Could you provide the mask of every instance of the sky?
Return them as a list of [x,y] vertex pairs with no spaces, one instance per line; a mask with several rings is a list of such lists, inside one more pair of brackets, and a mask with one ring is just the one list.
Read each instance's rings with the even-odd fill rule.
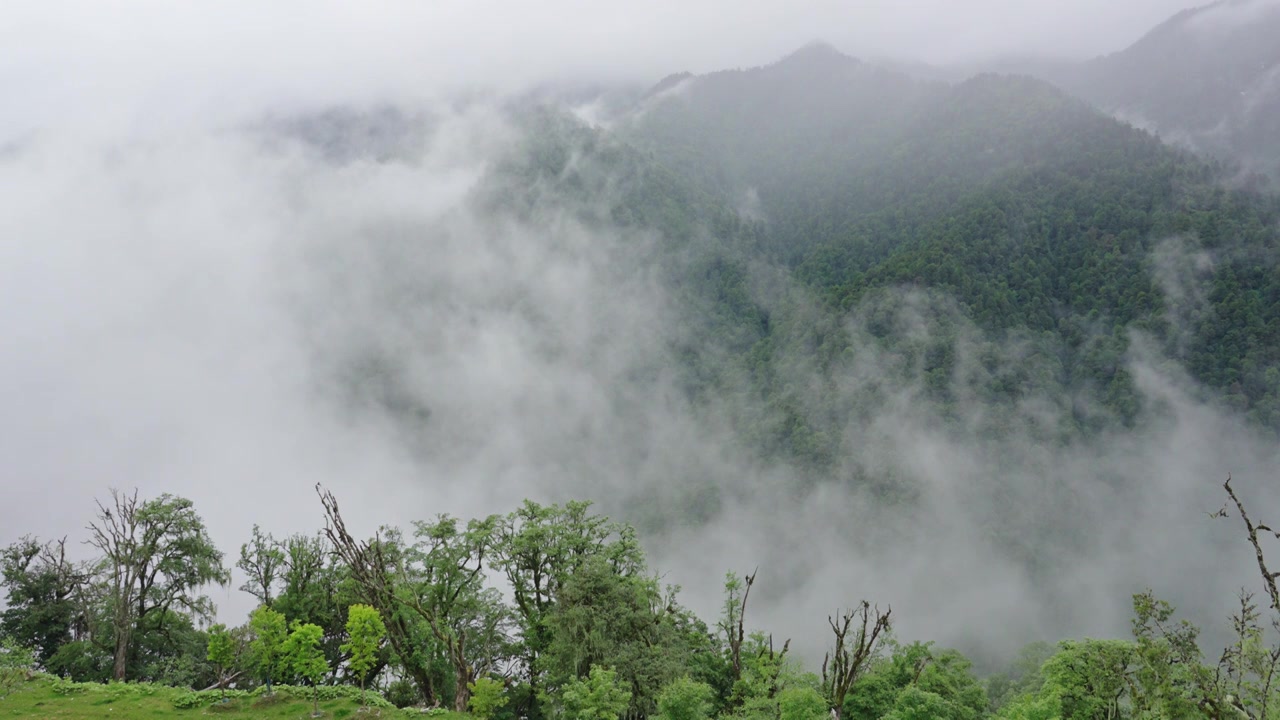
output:
[[798,0],[720,0],[632,2],[577,0],[502,3],[495,0],[373,0],[356,4],[334,0],[299,0],[174,3],[161,0],[14,0],[0,20],[0,90],[9,101],[0,122],[0,136],[75,120],[135,129],[161,122],[188,122],[231,114],[325,102],[401,100],[480,86],[508,90],[539,82],[620,79],[648,83],[676,71],[699,72],[767,63],[808,42],[822,39],[853,55],[946,63],[1015,52],[1084,57],[1121,49],[1171,13],[1194,4],[1188,0],[971,0],[961,3],[944,0]]
[[[192,497],[222,549],[232,556],[255,522],[279,535],[317,530],[322,520],[313,485],[332,488],[357,529],[421,519],[440,511],[473,514],[510,510],[520,498],[605,497],[605,507],[624,516],[643,503],[684,503],[687,480],[735,489],[739,499],[707,526],[678,527],[648,542],[669,580],[685,585],[695,609],[714,611],[722,573],[762,566],[763,618],[798,636],[821,630],[831,597],[884,599],[923,636],[959,641],[997,616],[1019,640],[1044,627],[1109,633],[1127,627],[1126,596],[1103,592],[1140,578],[1169,591],[1183,584],[1189,567],[1217,578],[1241,567],[1217,556],[1227,529],[1199,541],[1199,520],[1221,500],[1216,483],[1229,458],[1245,471],[1274,467],[1275,452],[1232,416],[1198,404],[1195,386],[1147,356],[1132,359],[1145,391],[1178,409],[1174,422],[1147,435],[1069,452],[1042,449],[1021,436],[995,447],[941,436],[910,402],[920,388],[904,387],[870,425],[841,428],[869,449],[857,462],[911,478],[932,500],[896,527],[844,488],[780,497],[797,470],[753,465],[736,450],[724,419],[683,405],[674,379],[661,373],[663,344],[694,332],[657,278],[633,271],[655,239],[624,230],[602,234],[554,211],[543,225],[480,216],[465,201],[492,161],[514,141],[513,131],[485,101],[440,109],[437,99],[476,86],[495,98],[549,81],[655,81],[668,73],[765,64],[818,37],[849,53],[944,63],[1022,52],[1084,57],[1119,49],[1187,3],[1167,0],[973,1],[958,15],[953,2],[538,2],[153,2],[17,0],[0,21],[0,356],[0,545],[27,533],[76,539],[110,486]],[[335,104],[383,102],[431,113],[406,162],[335,161],[303,142],[265,142],[247,124]],[[1012,527],[1061,526],[1074,548],[1063,553],[1060,583],[1040,589],[983,537],[1001,497]],[[1179,299],[1202,303],[1194,270],[1211,260],[1175,243],[1164,256]],[[409,435],[386,393],[440,421],[424,436]],[[851,384],[881,374],[894,358],[865,357],[847,369]],[[1144,489],[1125,495],[1104,482],[1072,483],[1080,476],[1142,478]],[[232,586],[213,595],[232,621],[250,602]],[[765,278],[758,289],[767,303],[796,294]],[[353,370],[376,368],[374,385],[343,385]],[[967,583],[942,612],[930,594]],[[1217,599],[1192,596],[1192,607],[1217,611]],[[1057,592],[1062,608],[1037,605]]]

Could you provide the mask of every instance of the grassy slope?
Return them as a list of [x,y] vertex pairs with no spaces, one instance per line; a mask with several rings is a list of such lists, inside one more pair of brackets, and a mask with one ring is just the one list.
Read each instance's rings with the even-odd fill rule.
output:
[[[271,699],[254,696],[233,698],[224,704],[218,702],[218,692],[200,693],[201,702],[195,707],[180,710],[174,703],[192,695],[189,691],[148,685],[132,685],[116,686],[62,683],[48,678],[38,678],[20,685],[8,695],[0,698],[0,718],[56,718],[70,720],[111,718],[117,720],[220,717],[233,718],[280,718],[299,719],[311,717],[312,705],[309,695],[287,689]],[[467,716],[438,710],[426,715],[416,710],[370,707],[363,711],[358,696],[321,700],[320,707],[323,718],[377,718],[431,717],[435,720],[464,720]],[[378,697],[371,692],[370,705]]]

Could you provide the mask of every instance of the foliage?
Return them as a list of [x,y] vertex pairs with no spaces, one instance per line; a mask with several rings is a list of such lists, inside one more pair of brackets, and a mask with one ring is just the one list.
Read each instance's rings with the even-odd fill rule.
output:
[[314,713],[318,713],[319,693],[319,684],[329,670],[329,666],[320,647],[324,631],[319,626],[309,623],[295,623],[283,647],[283,657],[294,676],[306,680],[312,687],[315,704]]
[[284,615],[262,605],[251,613],[249,623],[251,638],[248,649],[250,665],[259,675],[270,692],[273,678],[279,673],[288,635],[287,622]]
[[705,683],[694,681],[686,676],[675,680],[662,689],[658,697],[657,704],[659,714],[663,720],[707,720],[711,715],[713,707],[714,690]]
[[506,706],[509,700],[504,691],[506,686],[502,681],[487,677],[476,678],[469,688],[470,692],[469,709],[473,715],[484,720],[491,720],[496,712]]
[[220,683],[224,681],[226,674],[236,661],[238,653],[238,647],[235,639],[227,630],[226,625],[216,624],[210,628],[207,646],[207,658],[216,668]]
[[137,492],[126,494],[112,490],[110,504],[98,503],[98,517],[89,527],[91,534],[89,544],[103,553],[99,571],[106,590],[106,611],[110,618],[113,649],[113,679],[124,680],[139,652],[139,642],[152,625],[162,633],[165,623],[178,617],[172,610],[181,607],[191,616],[208,619],[214,613],[211,601],[197,591],[209,583],[227,584],[230,574],[222,565],[222,558],[190,500],[166,494],[151,500],[139,500]]
[[273,590],[286,562],[285,552],[279,543],[269,534],[263,534],[256,523],[253,527],[251,541],[241,546],[237,567],[249,578],[239,589],[256,597],[263,605],[271,606]]
[[826,720],[829,708],[825,699],[816,689],[809,687],[796,687],[784,689],[778,693],[779,720]]
[[0,699],[7,695],[22,682],[33,668],[35,661],[35,654],[23,647],[11,638],[0,636]]
[[618,720],[626,710],[632,696],[620,683],[615,671],[593,664],[586,678],[576,679],[568,683],[561,692],[560,697],[566,720]]
[[350,654],[349,665],[360,679],[362,691],[369,672],[376,664],[376,654],[386,633],[386,628],[378,611],[371,606],[360,604],[350,605],[346,629],[349,640],[341,646],[342,650]]
[[0,633],[35,651],[35,660],[45,667],[63,645],[79,637],[86,628],[87,621],[77,602],[88,576],[88,568],[67,559],[65,540],[41,543],[38,539],[27,536],[0,551],[0,569],[7,592],[4,609],[0,616]]

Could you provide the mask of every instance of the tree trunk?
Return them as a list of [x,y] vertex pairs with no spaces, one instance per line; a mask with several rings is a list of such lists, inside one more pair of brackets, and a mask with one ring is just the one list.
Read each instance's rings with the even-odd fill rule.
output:
[[457,687],[455,697],[455,711],[459,713],[467,713],[470,696],[470,688],[467,686],[470,681],[470,670],[464,663],[456,664],[455,673]]
[[113,674],[114,679],[121,682],[125,681],[126,676],[130,635],[128,631],[117,630],[114,655]]

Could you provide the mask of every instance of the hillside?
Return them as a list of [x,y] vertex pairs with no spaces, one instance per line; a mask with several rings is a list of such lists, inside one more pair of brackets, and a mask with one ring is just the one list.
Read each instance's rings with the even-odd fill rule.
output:
[[[767,402],[790,408],[772,421],[785,439],[758,439],[765,449],[781,444],[824,465],[843,452],[838,446],[823,446],[847,420],[827,408],[804,408],[794,384],[809,385],[814,378],[785,378],[777,372],[821,347],[819,367],[833,378],[853,343],[840,318],[857,317],[885,291],[919,287],[957,302],[960,315],[994,339],[1030,336],[1044,367],[993,368],[987,387],[963,389],[965,381],[947,361],[909,364],[943,410],[963,395],[1002,405],[1040,394],[1062,401],[1062,425],[1049,434],[1090,432],[1142,422],[1145,412],[1124,366],[1132,330],[1146,334],[1201,381],[1267,428],[1279,424],[1276,327],[1280,327],[1280,285],[1273,265],[1259,266],[1253,259],[1275,245],[1277,209],[1274,197],[1226,190],[1226,170],[1169,146],[1040,81],[1019,76],[983,75],[953,86],[919,82],[847,57],[825,46],[812,46],[767,67],[681,79],[652,94],[631,120],[612,131],[574,130],[588,156],[636,170],[626,196],[611,196],[612,214],[650,222],[686,248],[700,226],[713,231],[694,243],[703,262],[679,267],[699,315],[711,323],[708,343],[684,355],[734,357],[738,371],[703,371],[695,388],[743,377]],[[827,320],[789,320],[799,307],[771,304],[753,284],[761,267],[774,268],[823,297]],[[1208,300],[1204,306],[1184,307],[1169,298],[1165,263],[1190,263],[1194,257],[1213,257],[1213,271],[1194,278]],[[592,166],[579,160],[572,176],[550,175],[585,192],[599,184],[573,179]],[[939,329],[934,358],[954,355],[955,334]],[[1104,411],[1085,411],[1067,399],[1082,395],[1097,399]],[[880,340],[893,347],[902,340],[891,333]]]
[[1280,178],[1280,42],[1280,4],[1270,0],[1221,0],[1206,6],[1181,12],[1155,28],[1129,47],[1082,64],[1026,64],[1024,71],[1039,75],[1125,120],[1160,133],[1165,139],[1234,161],[1246,172],[1262,172]]

